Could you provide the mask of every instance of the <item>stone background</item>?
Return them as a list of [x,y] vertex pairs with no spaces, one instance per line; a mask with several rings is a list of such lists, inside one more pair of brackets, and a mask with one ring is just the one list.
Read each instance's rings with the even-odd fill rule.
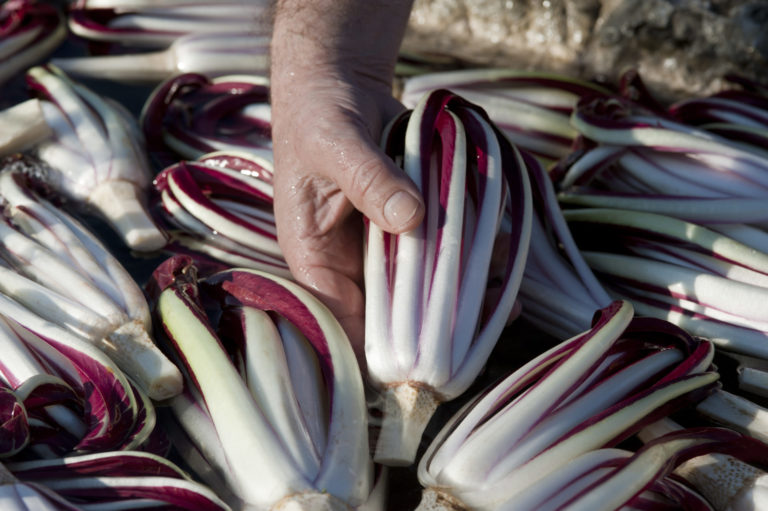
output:
[[710,93],[718,90],[725,74],[734,72],[768,83],[768,0],[416,0],[403,48],[419,52],[449,54],[475,65],[556,71],[579,77],[613,82],[622,71],[633,66],[651,90],[662,99],[672,99],[688,95]]

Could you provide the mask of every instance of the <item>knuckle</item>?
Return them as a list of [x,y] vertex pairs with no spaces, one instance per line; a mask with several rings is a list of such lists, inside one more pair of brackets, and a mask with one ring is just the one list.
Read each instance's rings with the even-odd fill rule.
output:
[[350,171],[349,190],[349,194],[363,201],[377,205],[381,203],[388,188],[387,183],[388,174],[383,162],[379,158],[371,157],[358,162]]

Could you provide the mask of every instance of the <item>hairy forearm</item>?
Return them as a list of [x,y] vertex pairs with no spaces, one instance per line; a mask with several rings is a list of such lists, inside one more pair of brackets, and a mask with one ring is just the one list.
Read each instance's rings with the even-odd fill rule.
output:
[[362,289],[362,215],[389,232],[401,232],[412,229],[421,221],[423,210],[419,190],[379,147],[380,134],[386,123],[405,108],[392,95],[393,73],[400,45],[409,17],[412,0],[276,0],[271,55],[271,94],[273,150],[275,166],[275,219],[281,247],[296,279],[318,294],[342,323],[363,366],[364,304]]
[[413,0],[276,0],[274,8],[274,25],[272,49],[272,65],[278,72],[299,73],[303,70],[329,66],[337,68],[351,67],[356,68],[367,67],[380,79],[392,74],[393,68],[408,20]]

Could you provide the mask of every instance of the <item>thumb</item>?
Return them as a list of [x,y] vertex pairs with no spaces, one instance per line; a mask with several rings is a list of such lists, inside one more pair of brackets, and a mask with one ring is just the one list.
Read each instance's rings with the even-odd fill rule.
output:
[[352,133],[347,137],[338,137],[337,142],[336,153],[338,160],[333,168],[335,173],[331,177],[354,207],[387,232],[398,233],[409,231],[418,226],[424,216],[424,205],[421,193],[407,175],[377,146],[366,137],[360,137]]

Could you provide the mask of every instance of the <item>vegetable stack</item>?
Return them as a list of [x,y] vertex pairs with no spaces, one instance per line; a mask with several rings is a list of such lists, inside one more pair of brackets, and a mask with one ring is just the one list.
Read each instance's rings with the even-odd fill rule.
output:
[[[383,421],[374,459],[385,464],[410,464],[414,459],[423,430],[438,404],[461,395],[478,376],[509,318],[514,305],[528,251],[532,213],[530,186],[524,160],[519,152],[494,128],[482,109],[443,89],[426,94],[417,107],[395,119],[383,137],[383,147],[422,191],[426,205],[426,217],[420,226],[412,231],[392,236],[369,222],[365,265],[366,305],[366,359],[371,380],[383,398]],[[501,283],[486,300],[490,281],[497,278]],[[501,225],[505,216],[513,223],[502,232]],[[494,261],[494,252],[504,254],[500,261]]]
[[[0,154],[7,156],[0,182],[0,508],[85,510],[178,509],[193,511],[382,511],[384,494],[390,509],[409,509],[398,500],[413,489],[413,508],[527,511],[572,510],[767,510],[768,288],[768,88],[730,76],[731,90],[662,107],[630,71],[615,88],[547,72],[489,68],[429,74],[426,70],[460,67],[450,55],[402,54],[399,69],[410,74],[400,98],[407,108],[384,129],[382,148],[422,192],[427,211],[420,227],[396,236],[364,223],[366,323],[365,372],[338,321],[313,294],[293,280],[278,243],[273,206],[273,170],[268,47],[271,27],[269,2],[262,0],[7,0],[0,7],[0,81],[6,110],[0,111]],[[501,373],[501,379],[473,396],[468,390]],[[149,285],[133,276],[155,269]]]
[[178,256],[169,259],[155,271],[151,287],[157,318],[165,333],[166,347],[185,372],[185,392],[171,400],[174,417],[189,440],[190,462],[202,461],[201,474],[218,474],[223,483],[211,482],[223,494],[231,494],[238,505],[260,509],[283,509],[342,510],[363,504],[371,491],[373,478],[368,442],[368,425],[362,378],[351,345],[337,320],[319,300],[292,281],[256,270],[229,269],[198,281],[196,269],[188,257]]
[[259,158],[271,160],[271,109],[269,103],[269,88],[266,78],[246,75],[211,78],[197,73],[183,73],[163,82],[152,91],[144,104],[140,120],[150,154],[163,167],[177,162],[178,158],[195,159],[209,152],[226,150],[252,153]]
[[198,72],[207,74],[260,73],[265,74],[268,68],[268,49],[271,26],[269,3],[263,0],[190,1],[158,0],[151,2],[128,0],[79,0],[72,3],[69,19],[70,30],[82,38],[112,50],[109,54],[54,58],[53,62],[72,75],[129,82],[154,84],[185,72]]
[[[508,510],[615,509],[630,504],[656,481],[679,449],[687,448],[691,438],[652,455],[654,470],[634,473],[632,484],[604,484],[634,462],[631,452],[611,449],[649,422],[699,400],[716,388],[718,376],[711,366],[714,349],[710,342],[694,339],[665,321],[633,317],[634,312],[629,302],[614,302],[598,314],[592,328],[551,348],[475,398],[455,415],[442,429],[419,463],[419,479],[426,488],[423,506],[432,501],[445,503],[430,509],[499,509]],[[726,443],[715,434],[703,435],[692,442]]]
[[288,278],[290,273],[278,245],[273,210],[273,175],[272,162],[247,153],[215,152],[204,155],[196,161],[180,161],[165,168],[154,178],[155,193],[152,199],[153,212],[158,224],[163,227],[169,239],[163,251],[173,253],[186,253],[192,256],[201,272],[220,270],[230,266],[260,269]]
[[153,399],[163,399],[181,391],[181,376],[178,370],[159,350],[152,339],[150,311],[142,289],[117,259],[87,227],[36,193],[29,175],[38,171],[37,165],[19,159],[5,167],[0,177],[0,198],[4,207],[0,219],[0,295],[3,299],[0,313],[7,315],[34,332],[38,325],[51,324],[90,342],[108,354]]

